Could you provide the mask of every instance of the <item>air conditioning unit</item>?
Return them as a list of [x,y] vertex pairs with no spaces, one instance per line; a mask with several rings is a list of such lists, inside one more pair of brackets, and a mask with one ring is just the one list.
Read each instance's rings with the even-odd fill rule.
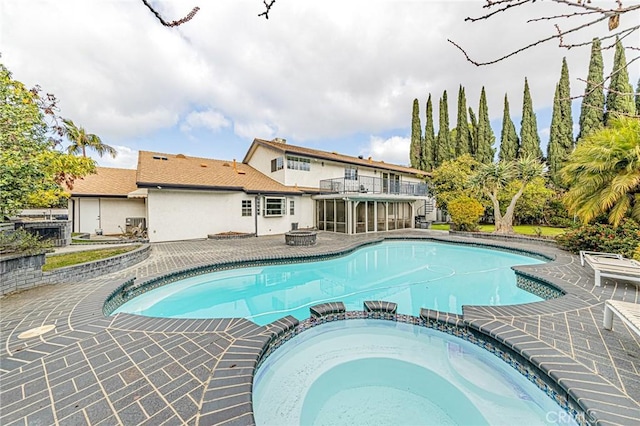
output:
[[126,218],[125,225],[126,223],[126,232],[131,232],[134,227],[136,227],[142,230],[146,229],[146,218],[142,217],[129,217],[131,218]]

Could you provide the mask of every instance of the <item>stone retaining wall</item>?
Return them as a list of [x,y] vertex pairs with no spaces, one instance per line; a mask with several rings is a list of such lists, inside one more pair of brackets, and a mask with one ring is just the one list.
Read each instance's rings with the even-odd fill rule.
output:
[[43,273],[41,269],[45,261],[45,253],[25,256],[17,256],[13,255],[0,257],[0,284],[2,295],[36,286],[42,278]]
[[503,241],[513,241],[525,243],[530,243],[556,247],[557,245],[555,239],[520,235],[510,235],[498,234],[483,232],[448,231],[450,234],[460,236],[494,240]]
[[0,283],[2,295],[43,285],[70,282],[75,282],[93,278],[120,270],[134,265],[148,258],[150,254],[151,246],[147,244],[133,251],[117,256],[101,260],[71,266],[45,272],[41,271],[45,261],[45,253],[28,256],[3,256],[0,260]]

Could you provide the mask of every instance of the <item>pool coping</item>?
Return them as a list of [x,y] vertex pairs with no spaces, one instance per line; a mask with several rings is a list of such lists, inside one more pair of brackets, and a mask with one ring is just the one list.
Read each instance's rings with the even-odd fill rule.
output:
[[[578,291],[581,297],[574,295],[577,290],[561,281],[539,276],[529,271],[527,266],[515,266],[516,273],[547,284],[565,293],[559,298],[518,305],[494,306],[464,306],[462,316],[428,309],[430,319],[441,325],[431,327],[456,335],[448,326],[476,331],[504,346],[539,370],[566,393],[567,398],[575,402],[585,416],[577,419],[580,424],[620,424],[635,418],[640,419],[640,408],[631,408],[635,402],[602,377],[594,374],[583,365],[542,341],[531,342],[530,337],[514,327],[495,320],[501,317],[558,313],[590,306],[586,300],[594,298]],[[260,326],[248,320],[234,318],[239,322],[231,333],[239,340],[222,357],[205,391],[199,419],[204,424],[223,423],[227,420],[244,419],[254,423],[251,390],[246,387],[253,385],[253,377],[272,340],[287,333],[291,326],[293,317],[284,317],[265,326]],[[508,241],[486,241],[430,236],[387,236],[361,243],[343,250],[303,256],[260,257],[220,264],[199,265],[169,274],[160,274],[137,285],[138,290],[147,283],[169,275],[173,278],[162,285],[187,277],[240,266],[249,266],[296,262],[318,261],[344,256],[364,247],[388,241],[429,241],[494,249],[547,259],[549,263],[557,262],[556,248],[544,246],[532,250],[508,246]],[[132,281],[125,280],[103,300],[111,297]],[[154,327],[153,331],[178,331],[175,327]],[[251,379],[240,381],[237,377],[246,377],[247,368],[251,369]],[[239,392],[230,394],[226,389],[231,386]],[[203,320],[180,320],[185,321],[207,321]],[[585,387],[599,389],[594,391]]]

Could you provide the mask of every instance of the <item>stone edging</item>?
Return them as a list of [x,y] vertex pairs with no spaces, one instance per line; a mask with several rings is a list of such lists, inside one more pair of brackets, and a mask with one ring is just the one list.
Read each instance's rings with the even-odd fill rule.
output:
[[[3,259],[0,275],[2,287],[2,295],[24,290],[43,285],[61,283],[73,281],[80,281],[119,271],[124,268],[132,266],[148,258],[150,254],[151,245],[145,244],[135,250],[105,259],[70,266],[48,271],[42,271],[45,259],[45,253],[29,256],[13,257],[9,259]],[[10,266],[4,260],[10,261],[17,266]]]
[[93,278],[111,273],[116,272],[134,265],[148,258],[150,254],[151,248],[150,244],[145,244],[134,250],[115,256],[104,259],[89,262],[56,269],[51,271],[43,272],[43,278],[48,283],[54,283],[74,281],[79,281],[85,279]]
[[479,238],[503,241],[512,241],[545,245],[555,247],[557,246],[555,239],[520,235],[506,235],[483,232],[452,231],[448,231],[452,235],[475,238]]
[[[79,238],[76,237],[72,239],[71,245],[76,246],[81,246],[90,244],[93,245],[103,245],[124,244],[145,244],[149,243],[149,239],[134,239],[112,240],[95,240]],[[84,242],[73,242],[73,240],[80,241]]]

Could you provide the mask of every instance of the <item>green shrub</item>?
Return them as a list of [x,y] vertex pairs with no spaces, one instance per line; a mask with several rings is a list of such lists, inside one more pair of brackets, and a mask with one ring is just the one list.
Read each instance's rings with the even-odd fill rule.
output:
[[451,216],[453,222],[456,230],[465,231],[476,231],[478,228],[478,223],[480,218],[484,212],[484,208],[478,200],[465,196],[461,196],[448,202],[448,211]]
[[46,240],[42,240],[40,236],[31,233],[21,228],[14,231],[4,231],[0,232],[0,254],[10,254],[14,253],[19,254],[32,254],[41,252],[52,247],[51,241]]
[[551,226],[567,228],[575,225],[573,218],[569,214],[566,208],[562,202],[562,193],[557,193],[554,197],[550,198],[546,203],[544,207],[544,221]]
[[608,224],[593,224],[585,225],[555,237],[559,246],[574,253],[577,253],[582,250],[614,253],[618,253],[630,258],[634,257],[640,245],[640,225],[632,220],[624,221],[616,228]]

